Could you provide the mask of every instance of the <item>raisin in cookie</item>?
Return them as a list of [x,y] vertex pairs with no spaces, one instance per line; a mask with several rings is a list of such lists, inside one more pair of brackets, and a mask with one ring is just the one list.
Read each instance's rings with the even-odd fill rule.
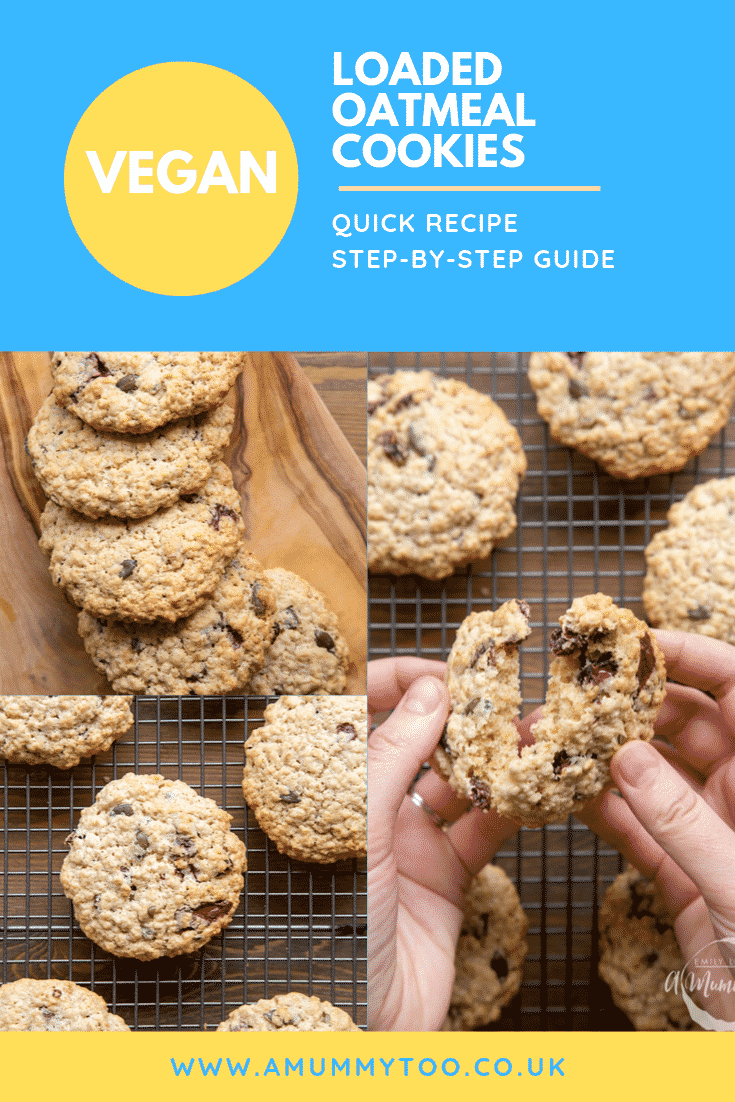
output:
[[358,1027],[346,1012],[314,996],[310,997],[300,993],[292,992],[241,1006],[231,1012],[227,1019],[218,1026],[217,1031],[358,1031]]
[[600,945],[599,975],[610,987],[614,1003],[630,1018],[636,1029],[653,1031],[696,1030],[700,1028],[692,1021],[678,987],[666,979],[674,973],[682,973],[684,960],[672,927],[672,923],[659,889],[635,869],[631,867],[617,877],[606,893],[599,913]]
[[434,580],[450,575],[456,568],[484,557],[516,527],[514,504],[526,464],[519,436],[492,399],[451,378],[438,378],[428,371],[398,371],[371,381],[368,394],[369,566],[372,571],[401,575],[415,573]]
[[185,782],[169,780],[159,775],[128,775],[109,783],[100,791],[93,806],[83,809],[76,828],[66,841],[71,846],[62,866],[61,881],[66,896],[73,901],[75,916],[85,935],[113,955],[147,960],[193,952],[207,943],[231,922],[244,883],[245,845],[229,828],[232,817],[211,800],[198,796]]
[[327,605],[324,596],[301,577],[281,568],[266,569],[265,576],[275,595],[277,607],[271,643],[266,653],[262,668],[251,680],[247,692],[257,695],[284,694],[338,694],[344,691],[349,661],[347,645],[339,629],[337,618]]
[[122,1018],[108,1011],[106,1003],[99,995],[70,981],[50,979],[45,980],[22,979],[0,986],[0,1031],[80,1031],[129,1031],[129,1027]]
[[367,716],[365,696],[313,697],[283,696],[265,709],[265,725],[255,730],[245,745],[246,760],[243,782],[243,793],[262,830],[275,842],[279,851],[300,860],[324,863],[365,855],[367,842]]
[[60,406],[72,409],[77,416],[98,430],[125,433],[147,433],[171,421],[202,412],[221,404],[243,366],[244,352],[54,352],[51,366],[56,401]]
[[244,534],[240,498],[234,487],[230,470],[222,462],[216,464],[208,481],[199,491],[148,517],[136,520],[109,518],[94,521],[49,501],[41,517],[41,549],[50,555],[50,571],[55,585],[62,587],[73,602],[95,616],[138,621],[175,620],[192,613],[211,596],[230,559],[234,556]]
[[595,460],[614,477],[629,479],[677,470],[702,451],[727,420],[735,392],[735,352],[533,352],[530,358],[529,379],[538,399],[538,409],[556,439]]
[[26,442],[35,473],[45,493],[57,504],[94,518],[106,515],[135,518],[147,516],[176,502],[180,496],[198,490],[210,476],[212,463],[221,457],[229,441],[235,412],[227,405],[202,414],[170,423],[155,432],[136,436],[98,432],[77,417],[73,412],[58,405],[52,394],[40,408]]
[[435,754],[436,764],[455,789],[472,800],[476,807],[492,808],[531,827],[561,821],[601,791],[610,780],[609,761],[620,746],[632,739],[651,739],[653,724],[665,692],[665,665],[661,650],[646,625],[627,610],[618,608],[607,595],[597,594],[576,599],[550,638],[554,654],[542,716],[532,729],[536,742],[519,753],[513,720],[518,711],[518,659],[513,652],[523,628],[518,613],[510,620],[511,601],[495,613],[474,614],[460,627],[448,661],[447,679],[452,708],[443,739]]
[[497,1021],[503,1008],[520,989],[523,963],[527,952],[527,945],[524,939],[528,928],[528,920],[522,908],[515,888],[505,873],[497,866],[487,865],[473,880],[463,900],[464,915],[455,958],[455,977],[447,1018],[442,1029],[462,1032]]
[[735,477],[712,480],[697,486],[669,510],[668,527],[655,535],[645,551],[647,570],[643,592],[643,601],[650,623],[656,627],[694,632],[735,644],[735,558],[732,553],[735,542]]
[[94,617],[83,611],[79,614],[78,627],[86,649],[97,669],[104,673],[115,691],[160,695],[215,695],[244,689],[250,675],[263,663],[274,629],[275,599],[258,561],[251,555],[241,552],[227,567],[210,600],[190,616],[172,623],[137,624]]
[[112,743],[129,729],[133,722],[130,697],[68,696],[0,696],[0,757],[12,763],[41,764],[67,769],[77,765],[81,758],[104,752]]

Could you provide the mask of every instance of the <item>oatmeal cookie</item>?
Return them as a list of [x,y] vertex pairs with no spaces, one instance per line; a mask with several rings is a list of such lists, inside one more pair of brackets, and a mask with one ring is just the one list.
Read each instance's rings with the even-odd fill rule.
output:
[[369,566],[372,571],[399,575],[415,573],[434,580],[448,576],[458,567],[483,558],[516,527],[514,504],[526,464],[519,436],[492,399],[451,378],[440,378],[427,371],[400,371],[371,380],[368,394]]
[[110,1013],[104,1000],[97,994],[68,980],[49,979],[45,980],[22,979],[0,986],[0,1031],[130,1031],[122,1017]]
[[668,526],[653,537],[645,552],[647,570],[643,592],[643,603],[650,622],[655,627],[693,632],[735,644],[735,477],[708,481],[695,487],[668,512]]
[[670,990],[666,991],[667,977],[684,969],[684,960],[672,927],[672,922],[658,888],[630,866],[610,885],[599,912],[600,948],[599,975],[610,987],[614,1003],[628,1016],[637,1030],[659,1031],[696,1030],[700,1028],[692,1020],[677,986],[670,984]]
[[199,491],[148,517],[135,520],[108,518],[94,521],[49,501],[41,517],[41,549],[50,555],[50,570],[54,584],[64,589],[73,602],[95,616],[137,621],[176,620],[193,612],[210,597],[243,538],[244,528],[239,495],[234,487],[230,470],[222,462],[216,464],[208,481]]
[[361,696],[311,697],[282,696],[265,709],[265,725],[255,730],[245,744],[246,762],[243,781],[243,793],[262,830],[272,839],[280,852],[300,860],[327,864],[345,858],[365,856],[367,841],[367,721],[366,698]]
[[200,488],[210,477],[212,463],[221,457],[229,441],[235,413],[230,406],[220,406],[211,411],[170,423],[152,433],[133,436],[97,431],[75,416],[73,412],[58,405],[52,394],[41,407],[27,436],[27,448],[36,475],[46,495],[59,505],[93,518],[108,515],[135,518],[148,516]]
[[538,409],[556,439],[595,460],[612,476],[627,479],[678,470],[702,451],[727,420],[735,392],[735,352],[533,352],[530,358],[529,379],[538,399]]
[[532,828],[560,821],[601,792],[610,779],[609,762],[619,747],[634,738],[649,740],[653,735],[653,724],[665,692],[666,673],[663,655],[651,631],[628,610],[618,608],[606,594],[577,597],[550,638],[554,655],[542,717],[531,730],[536,742],[519,752],[513,723],[518,707],[517,657],[512,654],[522,627],[507,624],[509,603],[494,614],[474,614],[487,618],[487,635],[480,641],[485,625],[470,617],[460,628],[448,660],[447,680],[452,708],[443,739],[435,754],[435,762],[454,788],[481,808],[489,807]]
[[60,406],[72,409],[77,416],[98,430],[125,433],[147,433],[171,421],[202,412],[221,404],[243,366],[245,353],[239,352],[109,352],[54,352],[51,365],[55,399]]
[[349,663],[348,648],[339,628],[337,617],[328,606],[323,595],[302,578],[280,567],[265,570],[265,576],[275,595],[277,607],[272,638],[262,668],[251,679],[247,692],[256,695],[287,694],[303,695],[316,694],[338,694],[344,691]]
[[275,598],[258,561],[251,555],[241,552],[227,567],[210,600],[190,616],[172,623],[160,622],[141,624],[96,618],[83,611],[79,613],[78,628],[86,649],[97,669],[104,673],[115,691],[159,695],[217,695],[244,689],[249,677],[263,662],[274,630]]
[[262,999],[257,1002],[243,1005],[231,1012],[226,1020],[218,1026],[217,1031],[358,1031],[358,1027],[345,1011],[317,998],[294,992],[290,992],[271,999]]
[[0,696],[0,757],[10,762],[34,765],[41,764],[67,769],[77,765],[81,759],[103,752],[132,726],[131,697],[67,696]]
[[496,610],[470,614],[459,627],[447,663],[447,683],[450,699],[450,713],[433,760],[435,766],[457,791],[481,807],[489,806],[490,796],[489,780],[502,747],[503,766],[517,752],[518,734],[514,721],[519,712],[521,701],[519,682],[519,645],[530,633],[530,609],[526,602],[513,599]]
[[528,928],[528,920],[522,908],[514,885],[499,867],[488,864],[473,880],[463,900],[464,916],[455,957],[455,978],[447,1017],[442,1030],[465,1031],[495,1022],[500,1016],[501,1010],[520,990],[523,963],[527,952],[527,945],[524,939]]
[[75,917],[87,937],[114,955],[147,960],[197,951],[230,924],[244,884],[245,845],[229,828],[232,817],[211,800],[198,796],[185,782],[169,780],[159,775],[129,774],[104,786],[93,805],[82,810],[77,827],[67,839],[70,848],[61,868],[61,881],[65,893],[74,905]]

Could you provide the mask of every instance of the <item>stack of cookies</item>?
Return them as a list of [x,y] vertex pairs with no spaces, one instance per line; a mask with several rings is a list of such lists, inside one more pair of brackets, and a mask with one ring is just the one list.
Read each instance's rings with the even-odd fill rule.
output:
[[56,352],[52,358],[53,391],[40,410],[26,439],[36,475],[50,500],[42,514],[40,547],[49,555],[52,580],[80,610],[78,627],[88,653],[118,693],[201,695],[248,690],[251,677],[258,676],[256,692],[342,692],[349,658],[334,616],[321,595],[301,579],[283,570],[265,571],[243,545],[244,529],[240,498],[222,458],[231,434],[235,412],[223,401],[242,368],[244,352]]

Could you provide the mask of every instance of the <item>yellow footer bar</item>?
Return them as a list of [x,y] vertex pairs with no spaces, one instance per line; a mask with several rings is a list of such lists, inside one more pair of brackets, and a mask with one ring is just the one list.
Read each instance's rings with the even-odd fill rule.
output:
[[261,1099],[265,1102],[292,1102],[296,1098],[317,1102],[371,1099],[381,1102],[404,1102],[408,1096],[427,1102],[446,1102],[451,1098],[560,1099],[571,1102],[649,1098],[698,1099],[726,1086],[732,1073],[733,1037],[714,1033],[461,1033],[420,1034],[163,1032],[159,1033],[1,1033],[0,1058],[4,1099],[73,1102],[89,1097],[105,1102],[165,1102],[176,1099],[221,1102]]

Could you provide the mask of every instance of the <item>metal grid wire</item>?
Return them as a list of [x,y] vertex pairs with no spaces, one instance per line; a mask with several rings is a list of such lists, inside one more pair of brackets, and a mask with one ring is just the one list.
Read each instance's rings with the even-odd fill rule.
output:
[[[426,368],[461,380],[496,400],[519,432],[529,465],[517,502],[517,531],[487,558],[442,581],[372,575],[369,598],[369,657],[416,654],[445,660],[460,622],[469,612],[495,608],[510,597],[521,596],[530,603],[533,634],[520,650],[524,715],[543,702],[548,668],[547,636],[574,597],[601,590],[642,618],[641,592],[645,571],[644,548],[664,524],[668,509],[696,483],[735,473],[735,419],[731,420],[702,455],[677,473],[620,483],[583,456],[555,442],[537,413],[535,397],[527,378],[527,353],[368,353],[369,376],[400,368]],[[628,1019],[614,1007],[607,986],[598,979],[597,920],[600,895],[623,867],[623,859],[572,817],[567,823],[533,831],[524,829],[498,852],[497,862],[515,882],[530,922],[529,949],[521,991],[493,1029],[632,1029]]]
[[[360,1026],[366,1022],[366,890],[364,862],[350,860],[327,866],[308,865],[280,855],[245,806],[241,787],[245,738],[263,722],[264,698],[187,698],[137,697],[134,703],[134,727],[107,752],[70,770],[5,765],[3,782],[2,983],[23,977],[70,979],[96,991],[135,1030],[211,1030],[238,1005],[293,990],[315,995],[345,1009]],[[248,866],[242,897],[231,925],[195,955],[145,962],[115,958],[82,935],[60,885],[59,871],[67,850],[64,841],[85,808],[108,781],[132,771],[184,780],[201,795],[213,799],[233,816],[232,829],[246,841]]]

